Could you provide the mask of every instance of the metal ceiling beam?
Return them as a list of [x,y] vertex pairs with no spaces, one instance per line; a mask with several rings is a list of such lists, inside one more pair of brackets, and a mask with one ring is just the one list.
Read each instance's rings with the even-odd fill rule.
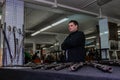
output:
[[[97,13],[91,12],[80,9],[73,7],[61,4],[57,3],[57,6],[63,8],[75,11],[79,12],[90,15],[98,17],[100,15]],[[54,5],[55,3],[50,1],[42,0],[25,0],[23,1],[30,2],[35,2],[42,3],[50,5]],[[101,17],[105,17],[108,18],[112,23],[112,19],[114,22],[119,22],[120,24],[120,20],[118,19],[113,18],[104,16]],[[110,0],[110,1],[111,1],[112,0]]]
[[[83,10],[69,6],[57,3],[57,6],[62,8],[69,9],[75,11],[76,11],[87,14],[95,16],[98,16],[98,14],[91,12]],[[55,3],[50,1],[42,0],[32,0],[34,1],[46,4],[51,5],[53,6]],[[29,2],[31,0],[23,0]]]
[[38,5],[30,3],[25,3],[25,7],[32,8],[33,9],[44,10],[56,13],[63,14],[61,13],[69,14],[73,14],[70,12],[66,11],[54,8],[45,7]]
[[37,41],[36,41],[32,39],[26,39],[26,37],[24,41],[25,45],[27,43],[31,43],[44,44],[53,44],[55,42],[49,41],[39,41],[41,40]]
[[60,33],[50,32],[41,32],[41,34],[45,34],[56,35],[56,36],[60,34],[65,35],[69,35],[67,34]]

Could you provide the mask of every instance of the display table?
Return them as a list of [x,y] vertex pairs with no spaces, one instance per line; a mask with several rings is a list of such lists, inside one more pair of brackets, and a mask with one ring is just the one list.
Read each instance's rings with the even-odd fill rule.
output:
[[52,70],[44,70],[38,69],[34,70],[30,68],[21,68],[23,69],[17,68],[19,69],[15,68],[14,69],[12,68],[0,68],[0,80],[120,80],[120,67],[111,67],[113,68],[113,72],[111,73],[106,73],[99,70],[98,69],[87,66],[84,67],[75,72],[70,72],[68,68],[63,70],[58,71]]

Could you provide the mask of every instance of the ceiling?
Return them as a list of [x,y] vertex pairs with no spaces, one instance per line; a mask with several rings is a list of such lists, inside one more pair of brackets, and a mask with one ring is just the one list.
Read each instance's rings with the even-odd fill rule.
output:
[[[55,8],[50,8],[39,5],[28,3],[26,3],[25,12],[25,21],[26,37],[25,42],[28,43],[37,42],[35,43],[42,44],[54,44],[56,41],[56,37],[60,35],[57,34],[61,34],[65,35],[69,33],[67,27],[68,29],[68,27],[67,23],[71,20],[74,19],[72,20],[77,20],[79,22],[80,26],[80,30],[85,32],[85,34],[89,34],[95,32],[96,30],[96,26],[98,22],[96,17],[91,16],[83,14],[84,13],[79,14],[75,14],[71,12],[66,12],[66,11]],[[43,32],[38,34],[38,35],[32,37],[31,34],[55,22],[60,20],[61,19],[66,17],[70,19],[69,20],[53,27]],[[37,10],[36,8],[37,6]]]
[[[58,40],[57,36],[58,37],[62,35],[63,37],[61,38],[65,38],[65,36],[69,33],[67,29],[67,23],[71,20],[73,19],[78,21],[80,26],[80,30],[84,32],[86,35],[86,37],[97,35],[97,32],[96,25],[98,25],[99,15],[99,10],[100,6],[97,5],[97,0],[64,0],[57,0],[57,3],[55,3],[55,0],[24,0],[25,2],[25,29],[26,35],[25,42],[27,45],[27,47],[30,46],[29,43],[37,43],[42,45],[44,44],[48,45],[53,44]],[[114,22],[118,24],[120,23],[120,4],[120,0],[98,0],[99,1],[103,2],[106,1],[111,1],[105,4],[102,4],[101,9],[102,7],[102,16],[104,17],[108,17],[108,18],[110,22]],[[31,34],[45,27],[50,25],[55,22],[60,20],[64,18],[69,18],[69,20],[44,31],[35,36],[31,36]]]

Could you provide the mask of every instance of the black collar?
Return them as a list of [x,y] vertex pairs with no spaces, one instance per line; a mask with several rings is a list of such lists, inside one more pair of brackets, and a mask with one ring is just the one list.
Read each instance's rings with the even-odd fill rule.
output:
[[78,32],[78,29],[77,31],[70,33],[70,35],[72,35]]

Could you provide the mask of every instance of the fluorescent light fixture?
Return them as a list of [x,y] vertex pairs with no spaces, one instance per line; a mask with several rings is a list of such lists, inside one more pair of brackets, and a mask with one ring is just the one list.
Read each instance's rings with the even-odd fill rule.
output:
[[40,33],[42,31],[37,31],[34,33],[30,35],[33,36],[34,36]]
[[88,47],[95,47],[95,45],[88,45],[90,46],[85,46]]
[[96,43],[96,45],[99,45],[99,43]]
[[120,33],[120,30],[116,31],[119,33]]
[[48,49],[44,47],[43,50]]
[[68,18],[65,18],[57,22],[52,24],[51,26],[55,26],[68,20]]
[[117,34],[120,35],[120,33]]
[[68,20],[68,18],[65,18],[52,24],[44,28],[40,29],[41,30],[34,32],[36,33],[31,34],[31,36],[35,36],[35,35],[39,34],[39,33],[44,31],[55,26]]
[[52,27],[53,26],[48,26],[40,30],[40,32],[44,31]]
[[36,33],[31,34],[31,36],[35,36],[36,35],[43,31],[44,31],[52,27],[53,26],[48,26],[40,30],[35,32]]
[[96,38],[96,36],[94,36],[86,38],[87,40],[90,39]]
[[55,46],[50,46],[50,48],[53,48]]
[[2,19],[2,15],[0,15],[0,21]]
[[59,45],[59,42],[58,42],[53,45],[55,46]]

